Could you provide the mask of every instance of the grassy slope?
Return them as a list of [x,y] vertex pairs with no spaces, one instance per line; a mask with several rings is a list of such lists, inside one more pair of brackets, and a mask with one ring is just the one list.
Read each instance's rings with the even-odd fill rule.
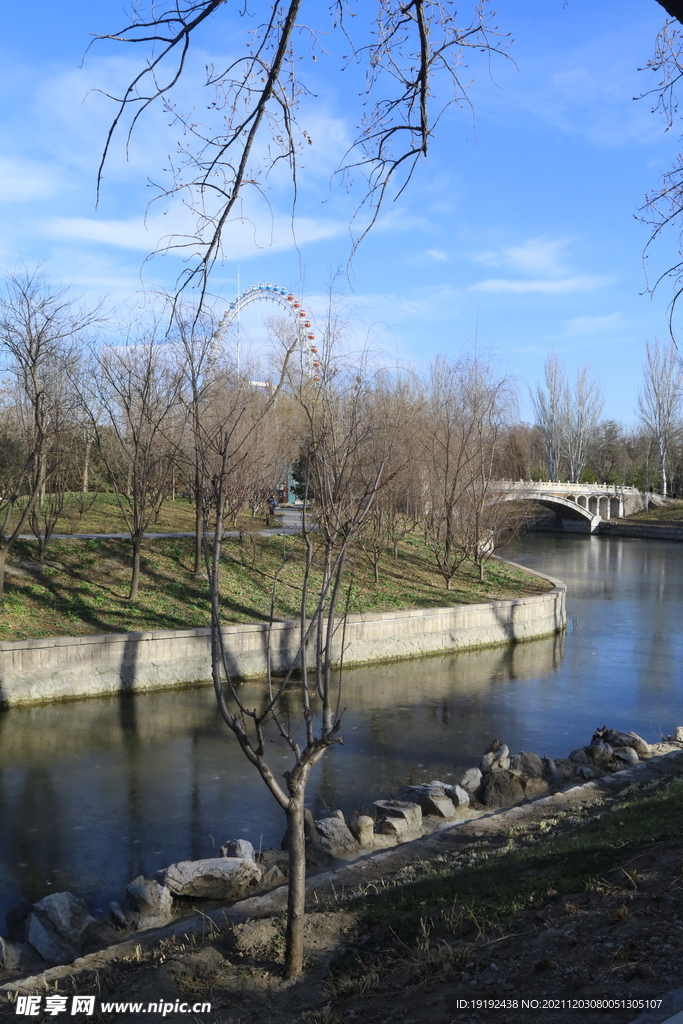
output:
[[[126,522],[116,497],[109,493],[82,496],[76,493],[67,496],[64,508],[54,528],[54,533],[121,533],[127,531]],[[193,532],[195,527],[195,514],[194,505],[187,499],[178,497],[176,501],[166,500],[163,504],[156,520],[151,526],[149,532]],[[261,514],[254,518],[249,515],[239,517],[238,526],[245,529],[263,528],[266,524],[266,514]],[[24,533],[30,533],[30,528],[27,524]]]
[[627,517],[626,521],[631,522],[643,522],[660,524],[664,525],[683,526],[683,500],[678,500],[667,505],[657,508],[653,508],[635,513]]
[[[35,544],[21,541],[13,550],[6,582],[6,594],[0,624],[0,640],[138,630],[169,629],[209,625],[209,607],[205,575],[192,575],[193,542],[192,538],[147,541],[143,548],[139,599],[131,603],[126,598],[130,573],[130,543],[116,540],[55,541],[49,546],[46,566],[41,568],[35,561]],[[542,593],[550,588],[547,582],[497,561],[489,563],[483,585],[472,566],[464,565],[450,592],[434,570],[426,548],[419,538],[410,538],[401,545],[397,561],[387,554],[380,568],[380,583],[375,585],[371,567],[362,554],[357,555],[349,612],[386,611],[415,607],[433,607]],[[297,616],[301,573],[301,540],[294,537],[261,537],[247,534],[242,542],[235,539],[225,542],[222,581],[224,622],[246,622],[266,619],[269,611],[275,573],[279,571],[275,599],[275,617],[289,619]]]

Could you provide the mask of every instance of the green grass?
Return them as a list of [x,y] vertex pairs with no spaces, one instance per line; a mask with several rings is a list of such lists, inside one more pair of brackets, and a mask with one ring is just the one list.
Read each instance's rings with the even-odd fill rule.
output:
[[[208,625],[210,616],[206,576],[192,574],[193,538],[150,540],[143,545],[139,598],[133,602],[127,601],[131,560],[130,543],[119,540],[84,540],[54,541],[49,547],[44,568],[35,563],[35,543],[21,542],[14,547],[8,566],[5,597],[0,618],[0,640],[158,629],[176,629]],[[479,582],[477,569],[466,563],[448,591],[434,568],[422,540],[413,537],[400,544],[398,560],[387,554],[380,566],[380,582],[375,584],[371,567],[362,554],[358,552],[348,607],[350,612],[375,612],[486,601],[495,598],[511,598],[546,592],[551,584],[494,559],[487,567],[484,583]],[[268,617],[276,573],[275,616],[283,620],[298,617],[302,572],[302,540],[296,537],[246,535],[241,542],[235,538],[224,542],[221,590],[223,619],[227,623],[262,621]],[[312,591],[319,576],[315,570]]]
[[[54,533],[121,533],[127,530],[125,519],[115,495],[111,493],[87,494],[72,493],[66,496],[64,509],[54,528]],[[174,501],[165,499],[154,523],[150,525],[149,532],[193,532],[195,527],[195,511],[193,503],[186,498],[179,497]],[[264,512],[252,518],[250,514],[239,516],[237,526],[243,529],[262,529],[266,524],[267,518]],[[30,525],[26,524],[24,532],[30,534]],[[232,522],[227,522],[226,528],[232,527]]]

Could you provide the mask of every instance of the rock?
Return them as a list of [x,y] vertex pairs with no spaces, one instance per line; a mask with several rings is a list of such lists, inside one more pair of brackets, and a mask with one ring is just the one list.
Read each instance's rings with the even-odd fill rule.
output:
[[606,769],[613,755],[613,749],[610,744],[603,741],[596,741],[588,748],[594,764],[599,768]]
[[266,887],[278,885],[286,881],[286,876],[276,863],[266,871],[261,880],[261,885]]
[[[306,849],[306,863],[313,866],[327,866],[332,858],[327,845],[321,842],[321,837],[318,832],[311,811],[305,807],[304,812],[304,829]],[[287,829],[281,844],[281,850],[288,850],[289,844],[289,833]]]
[[116,929],[108,919],[95,919],[87,928],[83,934],[81,954],[99,950],[117,943],[120,941],[121,937]]
[[543,757],[543,776],[553,788],[554,787],[561,785],[563,781],[563,776],[555,761],[549,757]]
[[524,780],[523,784],[524,788],[524,793],[527,799],[533,799],[538,797],[547,795],[550,790],[550,786],[544,779],[534,777]]
[[399,792],[398,797],[399,801],[407,801],[417,803],[421,807],[423,815],[429,815],[449,819],[455,817],[456,809],[452,800],[447,796],[441,783],[436,782],[428,784],[408,786]]
[[468,806],[470,802],[470,796],[469,792],[459,785],[444,785],[444,791],[456,807]]
[[588,765],[592,765],[592,760],[589,754],[587,753],[586,748],[578,748],[569,753],[569,760],[575,764]]
[[632,747],[640,757],[646,757],[650,755],[650,746],[639,735],[634,732],[625,733],[603,727],[595,731],[593,738],[593,742],[600,740],[609,744],[613,747]]
[[4,939],[0,935],[0,969],[9,972],[19,971],[31,973],[39,973],[45,966],[44,962],[31,945],[24,943],[17,943]]
[[406,827],[412,830],[419,830],[422,823],[422,808],[417,804],[412,802],[396,800],[378,800],[373,803],[381,816],[388,819],[403,819],[406,823]]
[[228,841],[220,848],[221,856],[226,857],[235,857],[247,860],[256,861],[255,852],[253,846],[250,841],[243,839]]
[[501,769],[500,771],[488,773],[483,782],[481,801],[485,806],[493,808],[511,806],[520,802],[525,799],[525,793],[519,778],[508,770]]
[[557,771],[560,777],[561,783],[566,781],[572,777],[575,766],[569,759],[555,759],[554,764]]
[[13,971],[20,969],[21,957],[21,946],[4,939],[0,935],[0,968],[6,971]]
[[128,929],[130,926],[128,917],[120,904],[113,900],[110,904],[110,914],[116,925],[120,927]]
[[154,880],[146,880],[141,874],[127,886],[124,902],[123,909],[130,922],[130,926],[139,929],[144,929],[164,926],[172,919],[173,900],[170,890]]
[[618,746],[613,748],[613,753],[614,759],[629,765],[637,764],[639,761],[639,757],[635,749],[630,746]]
[[373,837],[372,847],[376,849],[385,849],[396,845],[396,843],[400,841],[401,836],[396,834],[391,835],[378,833],[375,833]]
[[[304,828],[306,848],[306,863],[313,866],[327,866],[332,858],[327,849],[323,847],[320,841],[320,837],[316,829],[316,825],[311,812],[308,808],[304,808]],[[287,829],[283,838],[280,848],[284,851],[288,850],[289,844],[289,833]]]
[[332,857],[337,857],[345,853],[356,852],[358,848],[358,843],[342,818],[334,816],[314,822],[318,838],[318,846]]
[[630,737],[632,741],[630,745],[636,752],[641,759],[650,756],[650,745],[641,737],[633,731],[629,731],[626,735]]
[[671,738],[675,742],[679,742],[683,743],[683,726],[677,726],[674,731]]
[[77,949],[60,936],[54,928],[39,918],[35,912],[29,916],[27,923],[27,939],[30,944],[48,965],[52,966],[71,963],[77,957]]
[[577,765],[574,772],[575,777],[582,780],[590,780],[600,778],[605,774],[603,770],[594,765]]
[[528,779],[536,778],[541,779],[544,773],[543,766],[543,762],[537,754],[529,752],[521,752],[510,758],[510,770],[514,773]]
[[369,847],[373,845],[374,837],[374,821],[369,815],[360,815],[353,819],[350,824],[350,830],[361,847]]
[[509,769],[509,749],[506,744],[502,744],[497,740],[494,741],[483,755],[480,762],[480,768],[483,774],[490,772],[505,770]]
[[242,897],[261,880],[262,870],[255,862],[238,858],[221,857],[194,861],[184,861],[176,863],[157,873],[156,880],[169,889],[174,896],[183,896],[213,899],[237,899]]
[[471,798],[479,799],[483,775],[480,769],[475,767],[466,770],[460,780],[459,785],[463,789],[469,794]]
[[405,818],[395,817],[387,817],[381,821],[380,828],[382,835],[388,836],[398,840],[406,833],[412,831],[408,822]]
[[33,904],[26,898],[20,900],[9,908],[6,913],[6,926],[8,939],[14,943],[22,943],[26,942],[26,938],[27,920],[33,909]]
[[333,812],[332,811],[331,817],[335,817],[340,819],[341,821],[345,822],[345,818],[343,812],[339,809]]
[[77,947],[80,943],[84,932],[90,923],[94,920],[89,913],[85,902],[68,892],[50,894],[35,904],[34,908],[42,919],[46,918],[62,938],[69,944]]

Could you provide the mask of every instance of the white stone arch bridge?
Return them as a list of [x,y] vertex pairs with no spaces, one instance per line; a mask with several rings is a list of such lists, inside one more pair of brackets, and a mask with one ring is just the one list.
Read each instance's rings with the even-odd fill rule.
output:
[[568,483],[500,480],[492,483],[492,494],[503,500],[527,500],[536,502],[554,512],[562,524],[562,529],[572,532],[598,532],[601,522],[608,519],[617,519],[643,508],[645,504],[645,495],[635,487],[601,484],[572,484]]

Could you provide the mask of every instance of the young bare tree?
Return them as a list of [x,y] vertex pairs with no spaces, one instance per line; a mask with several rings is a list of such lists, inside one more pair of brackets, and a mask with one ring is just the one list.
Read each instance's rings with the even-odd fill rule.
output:
[[[372,431],[368,419],[368,380],[363,371],[333,368],[328,361],[322,383],[288,368],[295,344],[286,350],[278,384],[266,392],[234,381],[226,415],[204,433],[205,478],[212,485],[206,501],[205,547],[212,608],[212,671],[219,712],[287,817],[289,864],[285,967],[287,978],[302,972],[306,858],[304,818],[306,787],[310,774],[331,744],[339,742],[342,712],[339,685],[332,674],[343,644],[343,615],[337,616],[345,585],[344,570],[351,548],[363,529],[382,477],[383,465],[376,465],[368,446]],[[283,677],[276,681],[268,670],[268,694],[264,706],[257,710],[245,706],[231,673],[229,653],[221,627],[220,596],[221,547],[229,477],[238,463],[248,457],[253,433],[244,424],[265,425],[279,399],[286,401],[290,431],[298,425],[299,450],[304,453],[305,491],[315,495],[316,533],[312,534],[304,517],[305,553],[301,594],[299,644]],[[268,761],[264,729],[273,727],[293,754],[293,766],[284,774],[284,784]],[[290,695],[295,689],[300,694],[304,718],[301,729],[290,722]],[[317,581],[313,587],[314,561]]]
[[[223,233],[231,219],[242,214],[241,204],[251,195],[262,196],[267,175],[282,161],[290,167],[295,195],[301,149],[316,141],[296,119],[300,96],[315,93],[315,82],[307,83],[300,57],[321,54],[330,59],[332,40],[338,38],[345,51],[341,63],[349,75],[360,64],[358,123],[361,127],[339,170],[344,178],[358,171],[366,181],[357,207],[360,237],[373,225],[388,190],[395,181],[397,192],[406,185],[430,141],[445,109],[452,104],[469,105],[467,87],[461,76],[466,52],[503,52],[506,44],[487,13],[488,0],[474,0],[469,17],[438,0],[381,0],[360,12],[351,11],[344,0],[327,5],[304,5],[301,0],[258,1],[251,7],[234,7],[221,0],[165,0],[137,5],[128,24],[98,38],[144,49],[139,71],[116,101],[116,112],[108,133],[98,177],[99,184],[115,133],[122,129],[129,137],[138,120],[152,104],[162,104],[180,134],[176,160],[170,161],[174,182],[160,193],[167,200],[177,196],[195,215],[196,235],[170,238],[163,248],[187,250],[191,262],[182,283],[198,279],[204,288],[211,266],[221,254]],[[199,40],[212,21],[230,21],[233,56],[206,68],[206,98],[183,109],[186,101],[175,98]]]
[[155,521],[165,496],[175,447],[170,435],[175,423],[175,412],[179,399],[181,379],[169,346],[157,342],[152,331],[128,336],[122,345],[103,345],[93,351],[90,381],[85,386],[93,400],[92,406],[101,409],[101,417],[92,420],[98,451],[104,465],[131,539],[133,555],[129,599],[134,600],[138,594],[141,550],[145,534]]
[[461,413],[463,425],[462,440],[467,456],[461,466],[460,495],[455,516],[455,531],[457,543],[478,569],[480,581],[484,580],[485,565],[501,542],[516,531],[518,518],[511,504],[495,492],[494,486],[497,457],[504,430],[510,420],[515,398],[510,379],[497,375],[491,363],[476,359],[466,362],[461,380]]
[[637,410],[639,418],[657,446],[661,492],[665,497],[668,492],[668,462],[671,449],[681,430],[681,407],[683,380],[683,370],[678,352],[673,342],[663,346],[657,338],[654,343],[646,342],[646,361],[643,368],[643,383],[639,392]]
[[360,537],[361,548],[373,569],[375,581],[379,582],[379,564],[386,551],[391,547],[396,559],[400,540],[417,527],[416,505],[412,484],[414,473],[414,419],[419,413],[419,394],[410,376],[385,371],[375,373],[366,397],[366,412],[374,424],[370,440],[372,453],[375,463],[384,465],[383,484],[376,496],[368,515],[366,525]]
[[53,289],[39,271],[21,270],[7,277],[4,293],[0,299],[0,371],[4,379],[4,393],[8,400],[4,410],[3,446],[7,457],[0,467],[0,599],[4,592],[4,574],[7,555],[26,525],[36,505],[44,495],[49,481],[48,455],[54,442],[58,414],[62,406],[64,383],[68,378],[80,336],[96,321],[99,313],[78,307],[64,289]]
[[204,488],[202,446],[203,435],[202,420],[209,412],[212,398],[216,396],[219,385],[218,363],[219,357],[215,335],[216,325],[208,315],[182,309],[178,309],[174,318],[176,359],[182,375],[182,383],[179,395],[186,417],[188,429],[185,433],[182,450],[177,451],[176,456],[187,483],[195,505],[195,534],[194,573],[200,573],[203,565],[202,549]]

